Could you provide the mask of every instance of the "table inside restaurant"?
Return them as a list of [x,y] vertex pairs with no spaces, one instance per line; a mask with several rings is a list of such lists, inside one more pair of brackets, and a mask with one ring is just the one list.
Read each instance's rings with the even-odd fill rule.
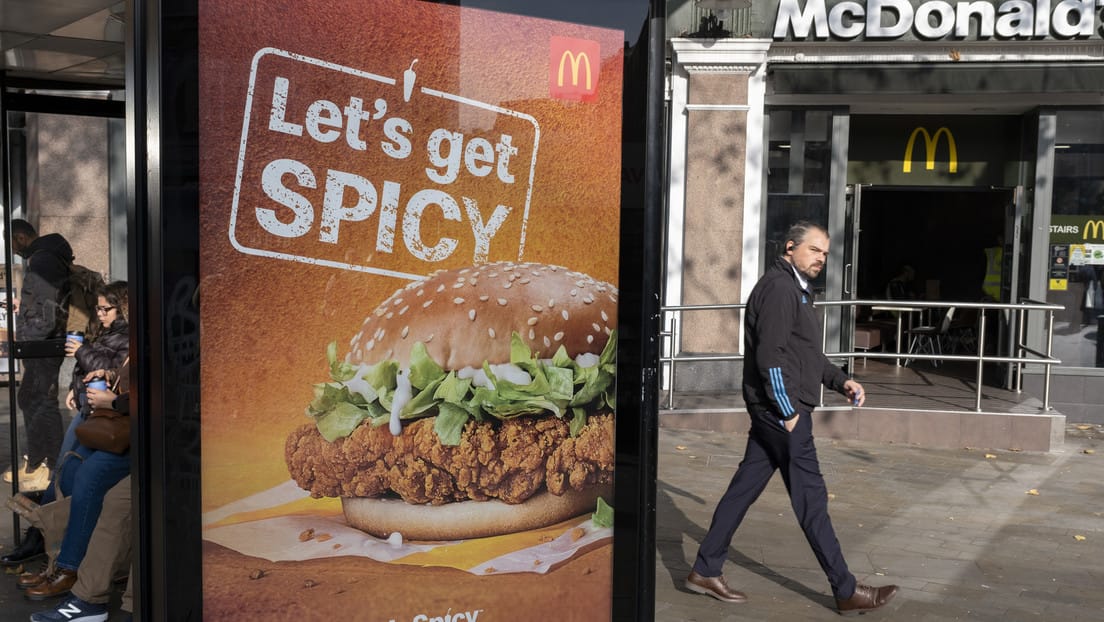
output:
[[[883,311],[890,312],[896,312],[896,335],[895,346],[896,354],[900,355],[902,352],[901,342],[902,340],[904,316],[908,316],[908,321],[907,330],[911,331],[914,327],[914,318],[919,315],[922,325],[925,314],[929,311],[929,307],[889,306],[872,306],[871,310],[875,312]],[[898,367],[901,366],[901,358],[899,355],[895,360]]]

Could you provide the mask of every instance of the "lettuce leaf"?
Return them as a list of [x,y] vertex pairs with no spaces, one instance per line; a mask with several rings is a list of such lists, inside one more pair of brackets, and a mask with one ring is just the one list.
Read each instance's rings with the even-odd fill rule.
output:
[[440,439],[442,444],[448,446],[455,446],[460,444],[462,430],[470,417],[469,413],[463,408],[448,402],[443,402],[440,406],[434,425],[434,430]]
[[346,402],[337,404],[335,407],[316,419],[319,432],[327,441],[332,442],[339,438],[349,436],[357,426],[369,416],[369,411]]
[[592,523],[598,527],[612,527],[614,520],[614,509],[605,501],[603,497],[598,497],[596,510],[592,515]]
[[[400,416],[404,421],[435,415],[434,429],[444,445],[458,445],[468,419],[482,421],[488,416],[503,420],[526,415],[549,415],[567,419],[571,436],[577,436],[585,425],[588,413],[615,405],[616,346],[617,334],[613,331],[595,366],[581,367],[561,346],[550,360],[539,360],[516,332],[511,335],[510,362],[516,369],[495,366],[503,374],[496,374],[491,365],[485,362],[482,370],[489,382],[488,386],[476,386],[472,378],[460,378],[455,371],[446,372],[429,354],[423,342],[416,342],[411,351],[409,375],[414,395],[401,407]],[[330,342],[326,351],[331,381],[314,385],[314,398],[306,410],[307,415],[314,418],[321,434],[329,441],[348,436],[360,425],[366,422],[375,427],[388,423],[400,369],[397,360],[388,360],[372,365],[354,365],[337,360],[337,342]],[[522,385],[527,373],[529,381]]]

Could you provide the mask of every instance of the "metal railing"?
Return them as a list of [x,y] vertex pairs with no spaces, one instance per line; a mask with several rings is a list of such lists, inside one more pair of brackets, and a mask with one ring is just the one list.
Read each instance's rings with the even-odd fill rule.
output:
[[[850,369],[854,369],[854,358],[896,359],[899,366],[902,359],[970,361],[976,362],[975,412],[981,411],[984,363],[1008,363],[1014,366],[1014,392],[1022,392],[1023,367],[1028,364],[1044,365],[1043,411],[1050,411],[1050,386],[1052,366],[1062,362],[1052,356],[1054,313],[1065,309],[1060,305],[1026,299],[1019,303],[990,303],[935,301],[931,302],[874,300],[821,301],[813,303],[819,307],[875,307],[892,312],[896,311],[897,325],[896,352],[853,351],[827,352],[827,342],[829,313],[824,313],[822,332],[823,337],[822,348],[830,359],[848,359]],[[902,338],[901,316],[918,310],[945,309],[978,309],[976,329],[977,348],[975,354],[934,353],[926,354],[901,351]],[[741,315],[747,304],[710,304],[706,305],[677,305],[661,307],[664,328],[661,332],[660,381],[663,381],[665,370],[668,384],[667,409],[673,409],[676,390],[676,369],[678,363],[710,361],[743,361],[742,342],[736,354],[699,354],[681,355],[676,353],[676,347],[679,343],[681,316],[683,312],[715,310],[737,310]],[[1016,328],[1015,339],[1008,355],[985,354],[986,315],[988,311],[1006,312],[1010,314],[1008,325]],[[1026,320],[1028,312],[1045,312],[1045,350],[1038,350],[1028,345],[1025,340]],[[823,388],[820,403],[823,407]]]

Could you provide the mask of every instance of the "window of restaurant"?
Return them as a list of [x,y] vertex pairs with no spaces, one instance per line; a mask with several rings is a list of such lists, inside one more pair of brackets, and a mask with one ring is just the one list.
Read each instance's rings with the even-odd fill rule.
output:
[[[768,119],[767,200],[762,261],[767,262],[782,254],[782,239],[789,225],[799,220],[825,223],[829,222],[829,200],[831,165],[832,112],[828,110],[802,109],[777,109],[769,112]],[[812,283],[815,291],[823,291],[825,287],[825,272]]]
[[1056,114],[1052,208],[1049,250],[1048,300],[1066,306],[1055,318],[1054,356],[1062,360],[1064,367],[1104,367],[1100,328],[1104,322],[1104,187],[1104,110],[1060,110]]

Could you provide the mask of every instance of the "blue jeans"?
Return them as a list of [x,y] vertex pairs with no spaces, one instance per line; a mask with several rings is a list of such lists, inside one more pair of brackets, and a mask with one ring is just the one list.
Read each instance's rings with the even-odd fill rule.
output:
[[[76,451],[79,444],[77,440],[75,431],[78,425],[84,422],[85,418],[84,414],[78,411],[72,419],[63,437],[60,452],[54,465],[61,465],[65,459],[65,454],[70,451]],[[59,476],[56,467],[49,483],[41,498],[40,503],[44,505],[53,501],[56,499],[54,484],[54,480]],[[74,456],[71,460],[78,461]]]
[[72,497],[69,518],[57,562],[59,568],[76,571],[86,552],[93,531],[102,509],[106,492],[130,473],[130,459],[129,452],[121,455],[92,449],[79,445],[75,451],[83,457],[82,461],[70,455],[61,468],[60,481],[62,493]]

